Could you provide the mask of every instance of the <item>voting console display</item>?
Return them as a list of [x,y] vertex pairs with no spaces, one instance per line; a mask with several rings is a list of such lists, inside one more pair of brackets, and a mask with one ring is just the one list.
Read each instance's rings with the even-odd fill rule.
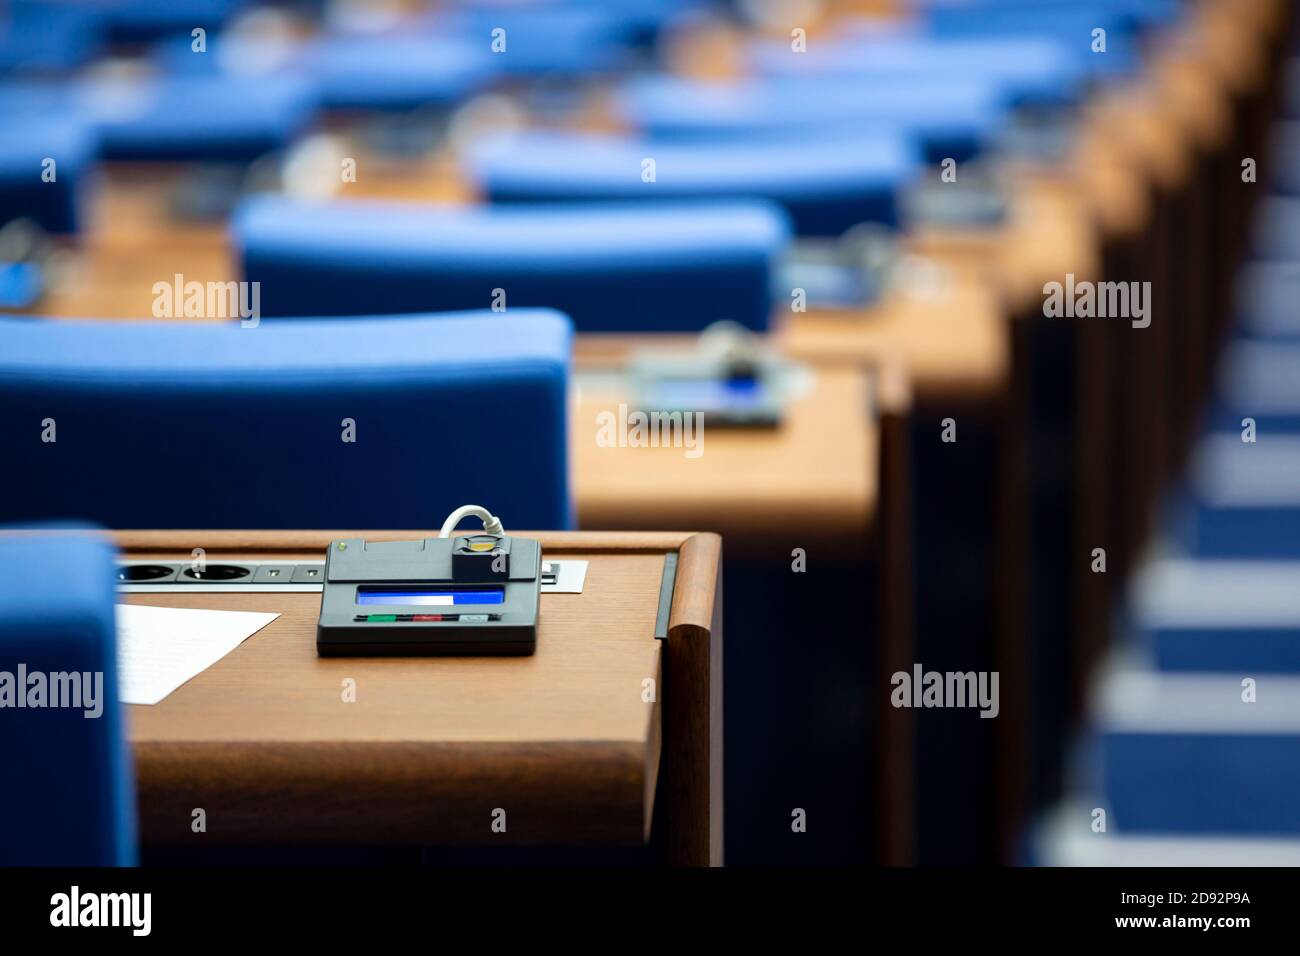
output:
[[530,655],[535,649],[542,567],[540,546],[536,540],[476,533],[460,537],[399,541],[338,540],[327,551],[317,646],[320,655]]

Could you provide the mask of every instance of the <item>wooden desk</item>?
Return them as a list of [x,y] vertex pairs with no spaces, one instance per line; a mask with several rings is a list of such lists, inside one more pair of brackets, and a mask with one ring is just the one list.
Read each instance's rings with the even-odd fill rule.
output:
[[238,266],[230,248],[225,224],[177,220],[169,201],[183,175],[183,168],[168,163],[151,166],[109,164],[99,169],[90,191],[85,227],[52,272],[53,285],[31,311],[42,316],[147,320],[153,313],[155,282],[171,283],[177,273],[188,281],[229,281],[238,279]]
[[571,426],[571,449],[580,527],[592,529],[700,527],[723,534],[729,547],[789,555],[791,548],[815,541],[861,550],[874,530],[878,504],[880,438],[873,410],[871,380],[862,368],[811,368],[809,390],[790,404],[785,420],[776,428],[731,428],[710,425],[705,416],[700,456],[691,459],[682,447],[602,447],[598,442],[598,417],[632,400],[616,384],[587,386],[580,378]]
[[[692,347],[693,336],[610,335],[578,337],[574,362],[580,371],[570,428],[571,454],[580,527],[593,529],[699,527],[723,534],[733,575],[728,586],[743,604],[762,600],[744,592],[775,585],[773,569],[788,569],[794,549],[803,549],[811,564],[831,560],[842,566],[862,566],[866,576],[854,586],[872,597],[874,612],[868,620],[850,614],[841,620],[861,646],[870,648],[875,669],[863,678],[862,695],[872,695],[871,686],[888,686],[889,674],[908,669],[914,659],[910,448],[911,398],[903,365],[884,361],[807,367],[808,389],[787,407],[785,420],[776,428],[712,428],[705,417],[702,455],[693,459],[676,447],[604,447],[598,443],[598,417],[631,402],[618,376],[589,374],[620,366],[638,348]],[[890,863],[911,863],[912,776],[911,713],[889,707],[886,694],[871,697],[880,705],[872,762],[881,858]],[[749,633],[735,660],[754,658],[763,647],[777,648],[802,621],[773,616],[760,624],[764,633]],[[754,695],[749,687],[736,689],[737,702]],[[756,563],[767,569],[754,576]]]
[[[796,402],[787,421],[776,431],[737,431],[706,426],[704,453],[700,459],[687,459],[680,448],[602,448],[596,444],[596,410],[618,408],[618,393],[580,398],[572,414],[572,472],[581,527],[607,530],[700,528],[723,532],[738,558],[788,568],[793,548],[807,548],[816,561],[831,553],[843,565],[863,568],[870,575],[857,586],[880,613],[869,620],[855,619],[852,632],[864,647],[881,648],[896,671],[912,659],[908,627],[910,598],[908,547],[911,539],[906,507],[881,504],[881,447],[903,439],[909,411],[905,387],[898,386],[873,396],[872,377],[859,364],[814,377],[812,391]],[[165,271],[153,265],[155,254],[143,240],[134,249],[105,235],[91,252],[99,266],[95,280],[73,290],[80,305],[66,312],[88,316],[148,318],[152,283],[170,274],[172,258],[189,252],[157,252],[169,264]],[[212,266],[205,269],[196,254],[184,270],[187,279],[212,280],[235,278],[221,237],[207,246]],[[896,453],[888,473],[891,500],[903,500],[908,487],[907,455]],[[911,799],[900,797],[878,819],[902,833]],[[909,780],[897,757],[887,756],[880,775],[896,790]],[[891,747],[905,749],[905,730],[890,735]],[[890,725],[902,723],[909,714],[890,709]],[[164,229],[158,229],[156,249],[167,250]],[[789,629],[768,623],[773,639]],[[586,336],[578,336],[576,350],[582,353]],[[880,520],[882,506],[891,509],[888,518]],[[751,644],[751,656],[763,654]]]
[[[280,612],[279,618],[157,705],[129,707],[130,737],[135,750],[142,838],[153,844],[531,845],[536,846],[634,845],[648,840],[657,788],[669,862],[694,865],[721,863],[721,541],[714,534],[539,534],[546,554],[590,561],[583,594],[543,594],[536,655],[524,658],[318,658],[314,647],[319,594],[128,594],[129,604]],[[129,559],[188,560],[192,548],[203,547],[209,561],[303,559],[320,556],[331,538],[359,535],[377,539],[423,536],[437,532],[158,532],[121,532],[118,541]],[[654,638],[666,553],[679,555],[665,641]],[[198,806],[207,811],[207,833],[191,833],[191,811]],[[491,831],[492,811],[507,809],[507,832]],[[342,681],[356,680],[356,702],[342,702]],[[656,702],[643,702],[643,680],[657,683]]]
[[[779,315],[774,337],[782,351],[814,365],[824,377],[834,368],[906,369],[907,416],[890,416],[889,409],[901,399],[880,399],[882,576],[895,598],[885,603],[886,621],[882,623],[882,684],[920,659],[937,668],[1013,671],[1012,661],[987,646],[1002,643],[1019,628],[1013,605],[1024,595],[1015,585],[1022,567],[1004,537],[1012,522],[1000,507],[1001,500],[1023,502],[999,461],[1000,450],[1010,443],[1004,426],[1010,376],[1010,325],[1004,306],[989,282],[946,262],[929,281],[904,284],[868,310]],[[883,780],[878,790],[893,806],[906,800],[909,821],[914,810],[910,781],[916,777],[908,751],[918,717],[890,708],[877,716],[884,730],[884,754],[896,745],[909,775],[908,796],[894,790],[900,777]],[[970,833],[975,826],[988,833],[987,816],[970,802],[953,810],[943,825]],[[984,749],[983,735],[994,728],[979,727],[980,741],[924,740],[924,748]],[[886,860],[916,860],[909,837],[886,844]],[[957,782],[934,777],[934,760],[919,780],[920,792],[950,789]],[[955,418],[960,438],[957,444],[941,443],[942,419]],[[1014,720],[1013,683],[1002,698],[1010,712],[1002,726]],[[981,656],[977,666],[969,662],[973,647]],[[996,811],[1001,817],[1008,803],[1001,801]]]
[[958,282],[988,282],[1010,318],[1017,319],[1042,312],[1044,283],[1063,280],[1072,271],[1078,279],[1098,279],[1100,264],[1099,236],[1093,216],[1073,181],[1033,164],[1019,162],[1007,168],[1005,179],[1015,185],[1008,197],[1007,218],[997,227],[976,229],[920,228],[903,237],[904,247],[910,252],[934,260],[958,273]]
[[[736,466],[720,470],[710,513],[691,517],[711,529],[726,521],[725,540],[754,540],[756,547],[770,547],[785,520],[795,514],[809,522],[823,507],[829,520],[855,502],[845,471],[878,444],[877,464],[865,474],[877,502],[871,524],[881,601],[877,686],[887,686],[891,673],[909,670],[917,658],[913,601],[920,590],[928,614],[950,602],[953,568],[931,553],[923,563],[915,554],[914,514],[924,516],[933,542],[961,540],[965,553],[979,553],[981,568],[999,570],[977,609],[967,597],[951,621],[927,624],[930,635],[996,640],[1005,648],[980,666],[1013,675],[1026,593],[1019,577],[1024,565],[1015,516],[1024,512],[1023,484],[997,456],[1011,442],[1003,427],[1010,377],[1010,321],[991,285],[946,265],[937,288],[902,292],[861,313],[780,315],[773,339],[784,352],[809,363],[826,386],[853,380],[864,368],[874,370],[877,417],[862,416],[868,444],[855,452],[844,401],[812,403],[791,416],[809,440],[735,437],[756,455],[734,458]],[[617,404],[616,395],[578,402],[574,457],[581,521],[617,520],[619,503],[636,502],[636,521],[656,521],[647,505],[677,507],[671,487],[683,483],[691,462],[670,454],[621,454],[596,447],[593,437],[595,414]],[[914,861],[909,828],[913,811],[912,714],[886,706],[878,713],[880,762],[876,790],[886,810],[883,858],[893,863]],[[618,361],[650,337],[608,335],[579,337],[574,361],[580,370]],[[966,442],[979,449],[976,476],[936,454],[939,418],[956,416]],[[913,404],[924,413],[923,475],[913,470]],[[600,514],[588,514],[586,477],[610,482]],[[1015,680],[1008,680],[1003,699],[1008,716],[998,729],[1013,730]],[[1003,759],[1011,767],[1024,762],[1018,748],[1007,747]],[[987,482],[990,492],[972,502],[969,490]],[[688,347],[689,337],[673,337],[672,344]],[[994,431],[992,443],[974,436]],[[782,447],[780,459],[764,452]],[[813,537],[804,531],[793,545]]]
[[817,311],[781,316],[776,336],[781,348],[795,358],[822,363],[874,364],[884,360],[898,361],[907,368],[918,406],[934,406],[950,400],[987,400],[1004,388],[1009,366],[1004,316],[1000,303],[987,284],[970,280],[955,270],[939,266],[934,288],[904,287],[872,307],[857,313]]

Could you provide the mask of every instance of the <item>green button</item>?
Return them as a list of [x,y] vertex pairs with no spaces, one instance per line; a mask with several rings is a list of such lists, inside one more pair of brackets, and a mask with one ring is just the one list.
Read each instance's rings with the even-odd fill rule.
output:
[[396,614],[380,614],[378,615],[369,615],[368,620],[371,622],[392,622],[396,621]]

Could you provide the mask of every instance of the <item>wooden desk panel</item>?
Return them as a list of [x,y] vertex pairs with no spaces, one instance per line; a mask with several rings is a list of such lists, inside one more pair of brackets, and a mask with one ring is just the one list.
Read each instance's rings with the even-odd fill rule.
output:
[[932,290],[905,289],[862,313],[814,312],[785,316],[776,334],[781,348],[794,357],[814,362],[866,364],[898,360],[907,368],[918,405],[955,398],[988,399],[1004,387],[1010,364],[1004,318],[998,300],[985,284],[965,281],[956,270],[940,268],[939,286]]
[[44,316],[148,320],[153,314],[155,282],[172,283],[178,273],[188,282],[231,281],[240,278],[225,224],[177,220],[170,207],[170,197],[182,175],[182,168],[167,163],[156,166],[107,166],[91,192],[85,230],[53,272],[54,284],[32,311]]
[[[225,247],[175,245],[165,236],[159,236],[156,242],[107,248],[92,244],[74,254],[56,285],[38,302],[34,311],[43,316],[96,319],[147,320],[152,317],[155,298],[154,284],[160,282],[173,286],[175,274],[183,275],[185,282],[235,281],[238,273],[231,254]],[[191,318],[186,321],[226,321],[220,316],[212,318]],[[183,301],[174,307],[182,310]]]
[[[720,549],[714,536],[541,534],[546,553],[591,561],[583,594],[543,594],[537,652],[526,658],[317,658],[314,644],[319,594],[126,594],[130,604],[279,612],[280,617],[157,705],[129,707],[130,738],[135,748],[143,838],[152,843],[628,845],[646,840],[660,771],[661,741],[672,732],[664,763],[674,835],[685,833],[675,859],[706,863],[721,820],[709,818],[709,800],[720,800],[720,780],[708,780],[710,761],[720,761],[720,713],[709,718],[722,677],[708,674],[711,657],[720,662],[720,603],[714,599]],[[124,532],[118,538],[131,559],[187,560],[192,547],[205,547],[207,560],[311,560],[334,536],[412,537],[436,532],[339,532]],[[654,638],[665,552],[681,550],[668,642]],[[677,687],[689,679],[702,699],[687,707],[671,698],[665,673],[675,642],[695,657],[678,665]],[[191,811],[198,806],[207,810],[207,833],[191,833]],[[507,833],[491,832],[495,807],[507,809]],[[655,679],[659,692],[651,704],[641,699],[644,679]],[[356,702],[343,702],[343,680],[355,680]],[[677,774],[699,785],[684,791]]]
[[686,449],[670,447],[600,447],[598,416],[609,412],[617,417],[619,404],[631,400],[622,391],[580,387],[571,422],[571,452],[580,526],[592,529],[701,527],[721,533],[732,546],[790,553],[792,534],[801,542],[828,538],[860,550],[875,523],[879,491],[879,439],[867,374],[858,368],[813,369],[811,390],[792,402],[781,425],[773,429],[711,427],[704,418],[702,453],[698,458],[686,458]]
[[377,156],[358,155],[356,182],[340,185],[330,199],[396,202],[469,204],[478,198],[475,186],[461,175],[454,156],[444,151],[427,160],[392,160]]
[[902,238],[906,249],[956,271],[958,283],[989,283],[1012,320],[1042,311],[1044,283],[1063,280],[1067,273],[1074,273],[1077,279],[1097,280],[1100,267],[1098,237],[1090,213],[1075,190],[1062,178],[1045,175],[1042,170],[1026,164],[1008,173],[1007,179],[1015,183],[1005,221],[997,228],[968,230],[931,228],[917,229]]

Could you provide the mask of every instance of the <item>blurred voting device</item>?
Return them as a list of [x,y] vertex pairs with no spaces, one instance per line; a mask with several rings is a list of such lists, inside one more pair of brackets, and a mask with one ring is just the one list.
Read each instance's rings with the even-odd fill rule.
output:
[[121,702],[132,704],[157,704],[180,686],[217,662],[245,640],[279,616],[275,613],[167,608],[118,604],[117,608],[118,656]]

